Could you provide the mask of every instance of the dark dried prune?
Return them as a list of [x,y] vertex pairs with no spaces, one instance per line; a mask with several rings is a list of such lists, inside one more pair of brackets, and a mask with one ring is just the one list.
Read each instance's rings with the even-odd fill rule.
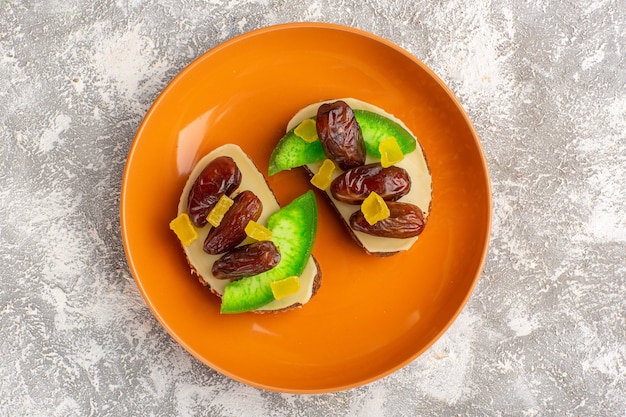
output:
[[233,200],[233,204],[223,217],[220,224],[210,230],[205,240],[203,249],[206,253],[214,255],[224,253],[232,249],[243,241],[246,237],[245,228],[250,220],[256,221],[260,217],[262,210],[262,202],[253,192],[246,190],[237,195]]
[[407,171],[400,167],[393,166],[384,168],[379,163],[375,163],[354,168],[344,172],[333,180],[330,187],[331,192],[334,198],[340,201],[350,204],[361,204],[371,192],[375,192],[386,201],[395,201],[408,193],[411,187],[411,180]]
[[350,225],[354,230],[380,237],[395,238],[408,238],[417,236],[421,233],[425,226],[423,212],[418,206],[409,203],[397,202],[388,202],[387,205],[390,211],[390,216],[371,225],[366,221],[362,211],[358,211],[352,214],[350,218]]
[[219,279],[231,279],[236,280],[244,277],[256,275],[269,270],[276,266],[279,262],[281,258],[280,254],[274,243],[270,241],[261,241],[237,247],[227,253],[214,262],[212,269],[212,274]]
[[327,157],[337,163],[342,170],[346,170],[352,168],[365,164],[366,149],[361,129],[355,117],[353,110],[343,101],[340,100],[335,102],[322,104],[318,109],[316,120],[316,127],[319,139]]
[[216,158],[207,165],[195,181],[189,193],[187,207],[187,212],[191,220],[196,226],[201,227],[207,224],[206,217],[223,194],[229,195],[235,191],[240,185],[242,176],[240,171],[233,159],[227,156],[222,156]]

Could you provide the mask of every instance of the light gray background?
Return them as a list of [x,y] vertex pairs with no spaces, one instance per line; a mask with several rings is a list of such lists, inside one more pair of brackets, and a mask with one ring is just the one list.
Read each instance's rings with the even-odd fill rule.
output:
[[[93,1],[1,1],[0,13],[0,415],[87,416],[91,415],[348,416],[626,416],[626,213],[624,201],[626,194],[626,4],[623,0],[587,1],[505,0],[495,1],[327,0]],[[369,385],[337,394],[302,396],[266,392],[228,380],[198,362],[175,343],[150,314],[128,270],[121,241],[118,210],[121,179],[127,153],[138,125],[161,89],[194,58],[223,41],[256,28],[291,21],[324,21],[349,25],[383,36],[420,58],[446,82],[464,105],[480,136],[490,169],[494,196],[492,240],[484,271],[469,303],[453,326],[430,350],[400,371]]]

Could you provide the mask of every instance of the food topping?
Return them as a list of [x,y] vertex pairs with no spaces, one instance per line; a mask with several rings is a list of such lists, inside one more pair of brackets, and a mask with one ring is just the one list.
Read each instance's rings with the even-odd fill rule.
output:
[[171,230],[175,233],[183,245],[187,246],[193,242],[194,240],[198,238],[198,234],[188,215],[186,213],[182,213],[170,222],[169,226]]
[[382,140],[379,145],[379,151],[381,155],[381,163],[382,167],[386,168],[391,166],[401,161],[405,157],[395,138],[390,136],[389,138]]
[[247,236],[258,241],[270,240],[272,237],[272,232],[268,229],[254,220],[249,221],[244,230]]
[[361,206],[361,211],[364,215],[364,219],[371,225],[372,225],[388,217],[390,213],[386,203],[381,196],[374,192],[372,192],[363,202]]
[[239,186],[241,182],[241,173],[233,159],[227,156],[221,156],[209,163],[197,178],[189,192],[187,208],[187,212],[192,222],[198,227],[206,226],[208,214],[219,200],[223,194],[229,195],[235,191]]
[[239,279],[250,276],[256,275],[269,270],[276,266],[279,262],[281,258],[280,254],[274,243],[266,240],[253,243],[237,247],[224,255],[213,264],[212,273],[217,279]]
[[317,134],[327,157],[336,162],[341,169],[345,170],[365,164],[366,151],[365,144],[361,129],[355,117],[353,110],[343,101],[340,100],[335,102],[323,104],[318,108],[316,122]]
[[386,168],[382,167],[380,163],[373,163],[348,170],[335,178],[331,184],[330,191],[335,199],[350,204],[361,204],[371,193],[375,193],[386,201],[393,201],[397,200],[409,192],[411,187],[411,180],[409,174],[405,169],[393,166]]
[[204,252],[214,255],[224,253],[232,249],[243,241],[246,237],[245,227],[251,219],[255,221],[260,217],[262,210],[262,202],[253,192],[246,190],[237,195],[234,199],[231,207],[226,213],[218,226],[210,230],[204,243]]
[[294,132],[295,129],[291,129],[282,139],[273,150],[270,159],[268,169],[268,175],[271,176],[279,172],[312,163],[323,161],[326,157],[324,150],[319,140],[314,141],[310,143],[297,136]]
[[234,201],[229,197],[224,194],[220,198],[207,217],[207,220],[209,224],[215,227],[219,226],[219,225],[228,209],[232,206]]
[[[380,114],[383,110],[353,99],[339,100],[345,103],[351,108],[357,123],[361,131],[367,155],[377,159],[381,158],[380,147],[381,142],[392,137],[394,138],[404,157],[417,149],[417,143],[413,134],[396,118],[390,114]],[[301,110],[288,124],[288,130],[275,147],[270,157],[268,173],[271,176],[281,171],[323,161],[327,156],[320,140],[314,140],[309,143],[302,137],[313,139],[313,135],[300,132],[300,124],[305,123],[306,119],[314,120],[321,105],[316,103]],[[295,132],[296,128],[303,137],[298,136]],[[307,122],[303,127],[312,122]]]
[[380,149],[380,143],[388,138],[393,137],[404,155],[411,153],[417,149],[417,143],[415,137],[391,115],[384,115],[364,110],[354,109],[355,115],[363,133],[367,153],[372,156],[377,158],[381,158]]
[[277,281],[271,282],[270,286],[275,299],[280,299],[295,293],[299,290],[300,286],[300,282],[298,276],[293,276]]
[[389,216],[372,224],[366,219],[364,204],[361,210],[354,213],[350,218],[350,225],[354,230],[380,237],[397,238],[406,238],[418,236],[422,231],[424,227],[424,218],[421,209],[417,206],[409,203],[395,202],[388,202]]
[[319,189],[324,190],[331,184],[332,178],[333,173],[335,169],[335,164],[329,159],[325,159],[319,169],[317,173],[311,178],[310,182]]
[[315,120],[311,119],[304,119],[294,130],[295,135],[299,137],[305,141],[311,143],[317,140],[318,136],[316,128],[316,124]]

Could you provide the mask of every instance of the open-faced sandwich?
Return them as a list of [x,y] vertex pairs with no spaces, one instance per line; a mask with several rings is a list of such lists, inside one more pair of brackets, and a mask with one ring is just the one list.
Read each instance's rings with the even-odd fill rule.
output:
[[[215,149],[199,161],[188,178],[179,201],[178,216],[169,224],[180,240],[191,269],[212,292],[221,298],[221,313],[285,311],[306,304],[320,287],[321,269],[311,253],[317,229],[317,205],[312,189],[280,208],[263,175],[239,146],[228,144]],[[398,119],[376,106],[354,99],[347,98],[309,105],[298,112],[287,125],[287,133],[279,141],[270,157],[268,174],[272,176],[284,170],[303,166],[313,185],[324,192],[356,241],[368,254],[387,256],[410,249],[426,226],[431,204],[431,176],[425,156],[414,134]]]
[[271,155],[268,174],[272,176],[282,171],[302,166],[310,174],[312,184],[324,192],[356,241],[367,253],[379,256],[387,256],[410,249],[426,225],[431,205],[431,175],[424,153],[414,134],[399,119],[377,107],[356,99],[347,98],[309,105],[298,112],[288,124],[286,135],[281,138]]
[[314,192],[308,191],[281,208],[263,176],[239,146],[228,144],[214,150],[202,158],[193,169],[185,185],[179,203],[177,216],[169,225],[178,236],[191,269],[212,292],[221,298],[221,313],[262,312],[278,312],[305,305],[316,292],[321,282],[321,272],[311,253],[317,229],[317,207]]

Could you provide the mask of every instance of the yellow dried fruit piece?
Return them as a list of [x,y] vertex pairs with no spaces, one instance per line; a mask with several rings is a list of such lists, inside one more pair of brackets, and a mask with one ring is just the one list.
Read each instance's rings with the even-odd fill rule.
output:
[[311,119],[306,119],[300,123],[294,130],[294,134],[309,143],[315,142],[318,138],[315,120]]
[[379,145],[379,151],[381,155],[381,165],[385,168],[393,165],[403,160],[404,155],[397,141],[394,137],[389,137],[389,138],[382,140]]
[[329,159],[325,159],[320,167],[318,171],[310,180],[311,184],[320,189],[325,190],[329,186],[332,181],[332,175],[335,169],[334,163]]
[[287,296],[296,293],[300,288],[300,284],[299,277],[295,276],[291,276],[281,280],[270,282],[271,289],[275,299],[278,300]]
[[208,223],[215,227],[219,226],[224,216],[229,209],[233,204],[234,201],[226,195],[222,195],[216,204],[213,208],[209,213],[207,217]]
[[183,245],[187,246],[193,242],[198,236],[197,231],[190,219],[187,213],[182,213],[169,223],[170,228],[177,236]]
[[375,192],[371,192],[365,199],[361,205],[361,210],[363,214],[366,221],[371,225],[373,225],[379,221],[387,218],[391,215],[388,207],[382,197]]
[[268,229],[260,224],[252,220],[250,220],[244,229],[247,236],[254,239],[258,241],[270,240],[272,237],[272,232]]

